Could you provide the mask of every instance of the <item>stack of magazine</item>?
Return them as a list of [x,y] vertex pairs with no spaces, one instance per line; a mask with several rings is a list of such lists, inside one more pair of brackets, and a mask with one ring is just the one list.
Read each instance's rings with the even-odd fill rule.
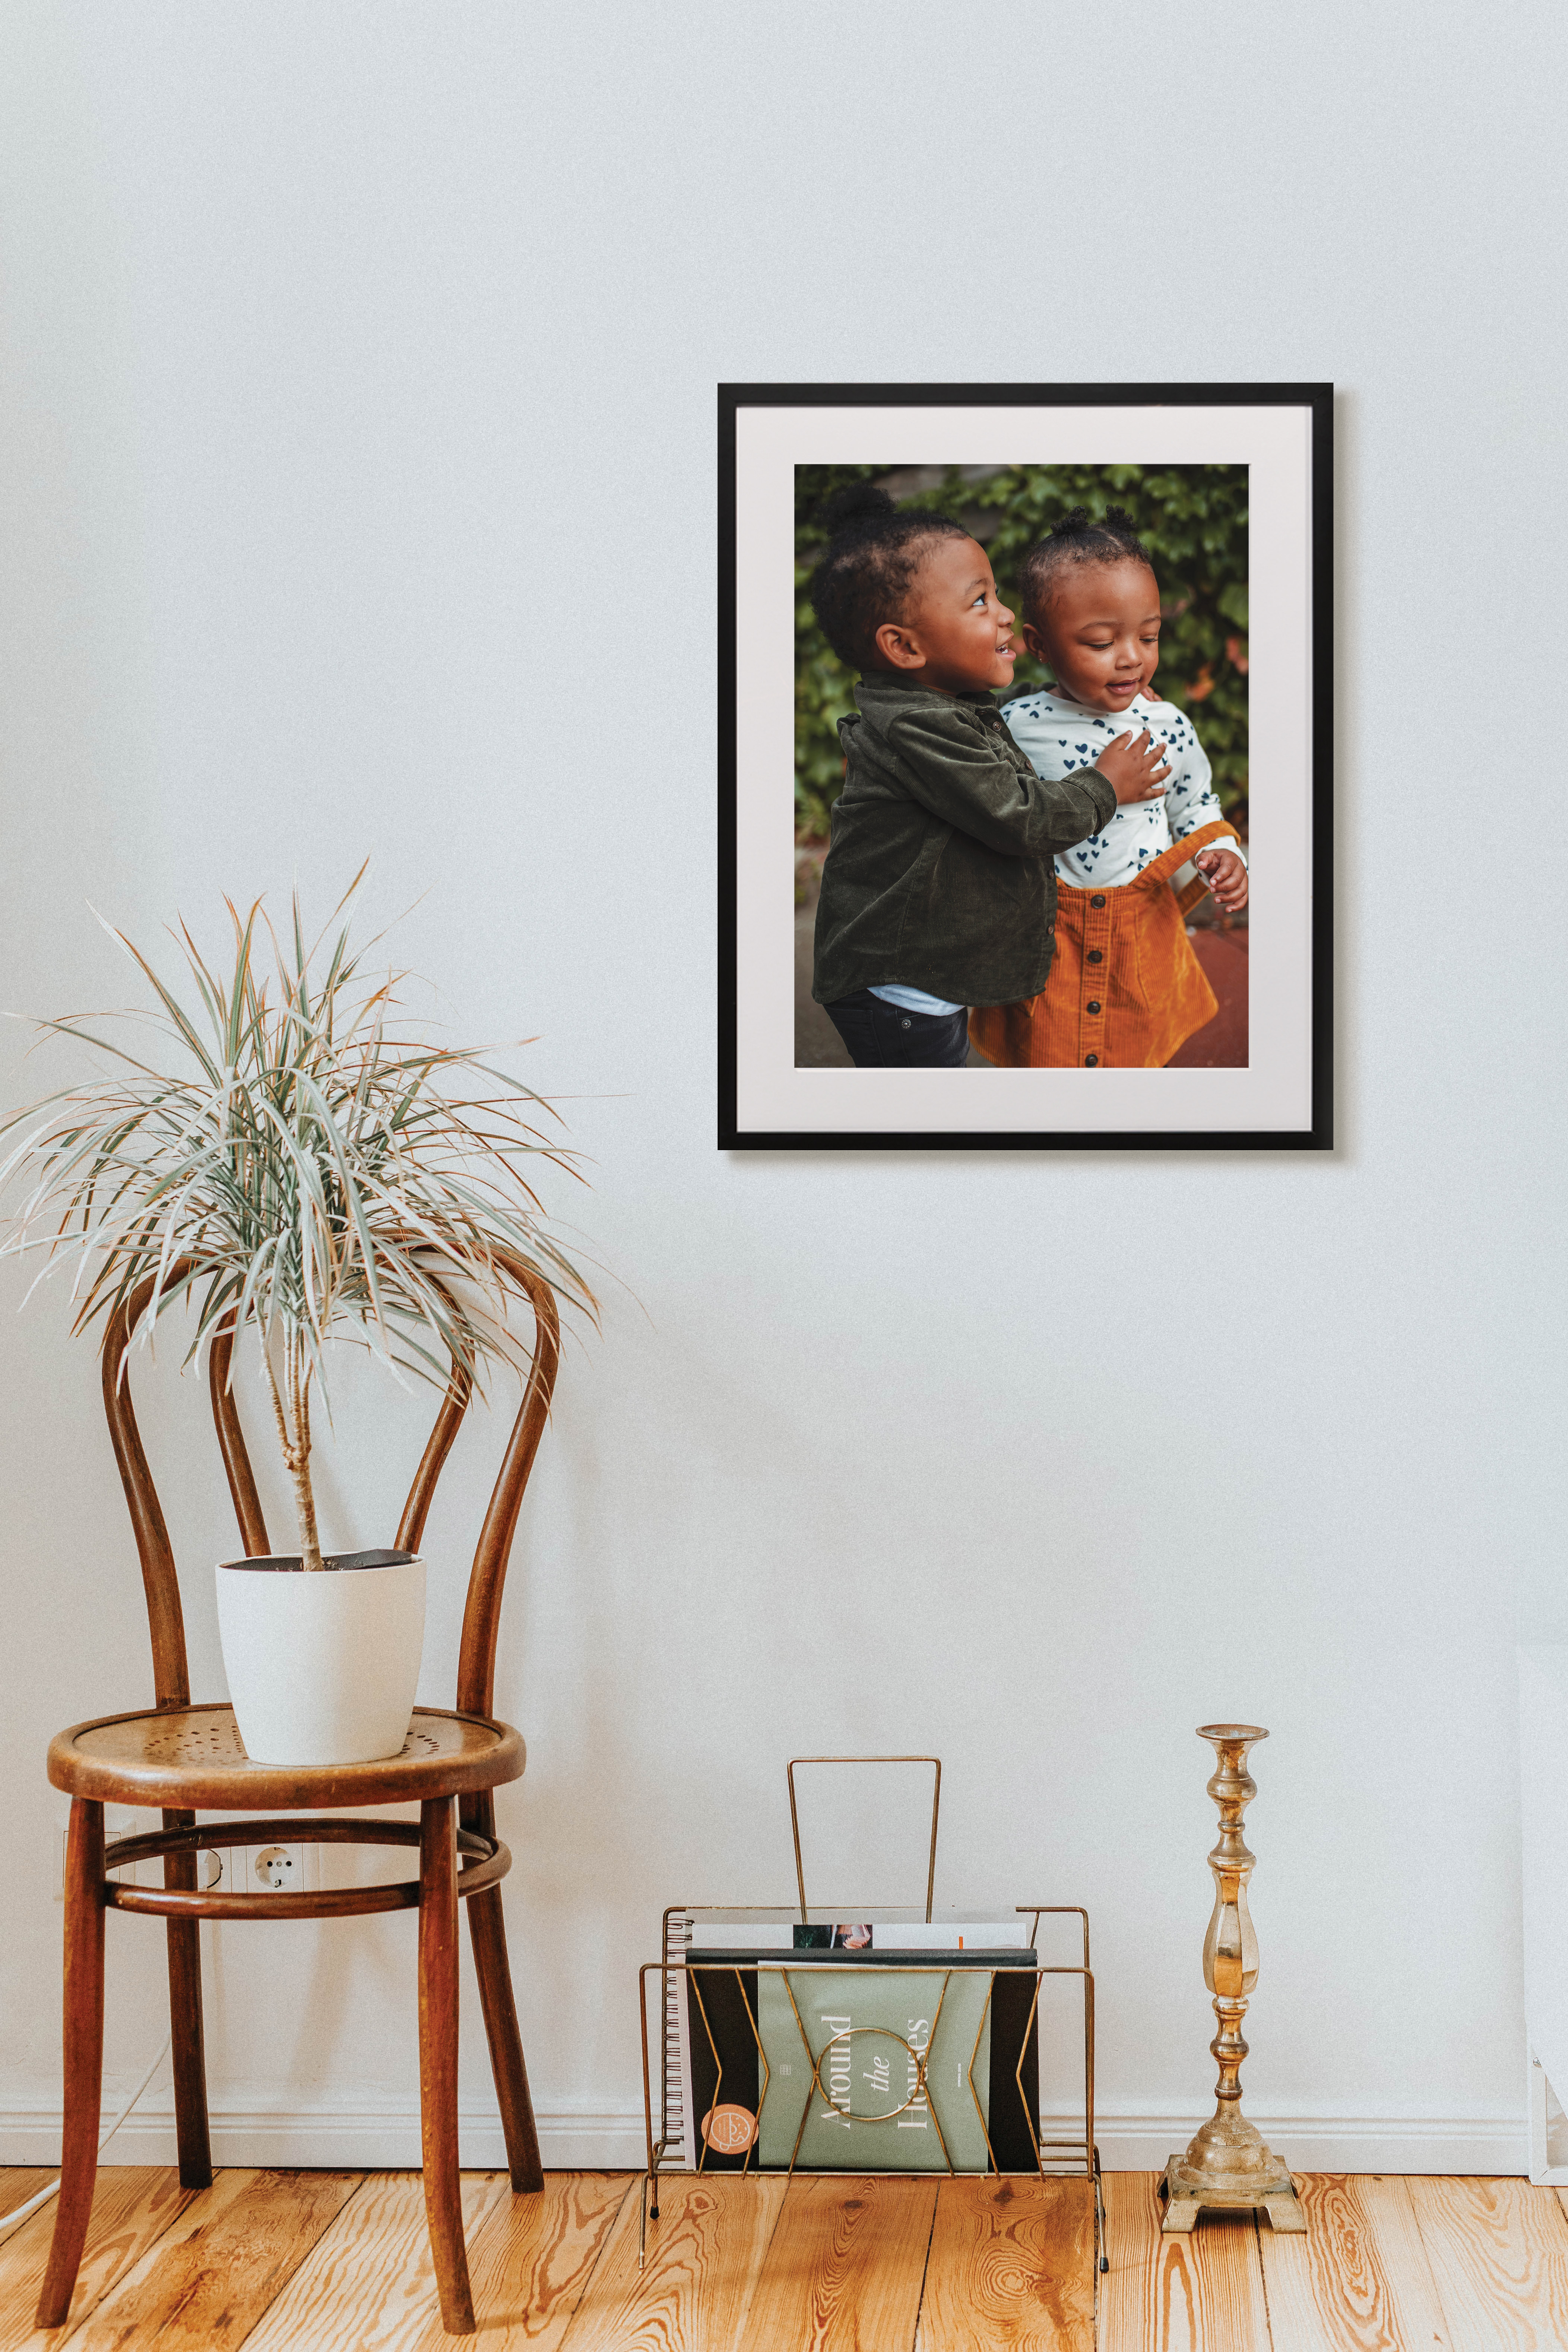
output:
[[1023,1918],[877,1911],[869,1919],[803,1922],[789,1911],[709,1909],[668,1914],[665,1958],[675,1963],[667,1980],[665,2147],[693,2170],[1035,2171],[1039,2095],[1037,1956]]

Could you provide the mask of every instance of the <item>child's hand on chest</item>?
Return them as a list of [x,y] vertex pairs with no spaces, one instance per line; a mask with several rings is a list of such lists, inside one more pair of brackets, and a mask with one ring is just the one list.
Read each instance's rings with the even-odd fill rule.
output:
[[1116,719],[1052,709],[1047,703],[1020,718],[1016,731],[1041,774],[1062,777],[1095,764],[1109,745],[1120,738],[1147,730],[1152,744],[1161,745],[1173,766],[1189,740],[1184,726],[1170,723],[1180,716],[1163,707],[1137,706]]

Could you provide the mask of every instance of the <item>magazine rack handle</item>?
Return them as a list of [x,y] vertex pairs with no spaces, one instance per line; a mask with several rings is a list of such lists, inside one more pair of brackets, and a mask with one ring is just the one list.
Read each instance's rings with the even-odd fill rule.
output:
[[802,1924],[806,1921],[807,1909],[795,1776],[798,1765],[894,1765],[926,1764],[934,1769],[925,1913],[927,1922],[931,1921],[942,1772],[941,1759],[931,1756],[815,1756],[792,1759],[787,1767],[790,1808]]

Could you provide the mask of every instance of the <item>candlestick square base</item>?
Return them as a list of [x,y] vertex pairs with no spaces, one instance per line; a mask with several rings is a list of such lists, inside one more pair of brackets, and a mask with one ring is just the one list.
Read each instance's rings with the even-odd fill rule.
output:
[[1306,2233],[1309,2225],[1291,2176],[1284,2168],[1242,2188],[1194,2183],[1183,2152],[1170,2158],[1161,2187],[1166,2208],[1162,2225],[1162,2233],[1184,2233],[1193,2231],[1203,2210],[1266,2211],[1275,2230]]

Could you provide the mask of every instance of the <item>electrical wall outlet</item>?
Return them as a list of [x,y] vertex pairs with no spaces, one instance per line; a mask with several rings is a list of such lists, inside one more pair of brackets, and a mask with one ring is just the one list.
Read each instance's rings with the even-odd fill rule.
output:
[[198,1862],[198,1883],[203,1890],[252,1896],[314,1888],[318,1883],[313,1845],[305,1843],[268,1844],[258,1846],[228,1846],[201,1850]]
[[304,1887],[306,1849],[301,1845],[274,1844],[248,1849],[250,1892],[294,1892]]
[[[158,1816],[142,1809],[115,1806],[105,1806],[104,1823],[106,1840],[136,1833],[157,1824]],[[66,1859],[68,1835],[69,1803],[59,1807],[56,1837],[53,1899],[63,1904]],[[155,1864],[124,1864],[110,1870],[108,1875],[119,1884],[153,1883],[154,1876],[161,1880],[161,1872]],[[149,1874],[143,1882],[139,1875]]]
[[319,1884],[314,1843],[269,1843],[262,1845],[227,1850],[234,1892],[252,1895],[289,1893],[313,1889]]
[[236,1845],[202,1850],[199,1862],[199,1884],[204,1890],[253,1896],[315,1887],[314,1848],[309,1844],[268,1844],[254,1847]]
[[205,1848],[199,1856],[198,1883],[203,1891],[228,1894],[255,1891],[247,1885],[247,1849],[241,1846]]
[[[258,1895],[312,1889],[319,1884],[314,1843],[200,1848],[197,1854],[197,1886],[201,1891]],[[160,1816],[142,1809],[105,1807],[106,1837],[135,1834],[159,1826]],[[164,1880],[162,1857],[114,1866],[107,1874],[118,1884],[162,1887]],[[63,1823],[57,1830],[53,1895],[57,1903],[63,1902],[68,1829]]]

